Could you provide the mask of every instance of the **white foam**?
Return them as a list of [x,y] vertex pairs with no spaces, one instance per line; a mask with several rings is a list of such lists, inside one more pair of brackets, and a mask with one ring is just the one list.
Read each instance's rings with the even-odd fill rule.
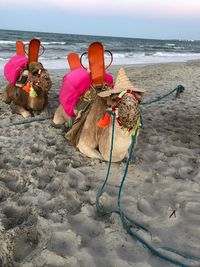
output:
[[[161,52],[157,52],[153,54],[148,55],[144,53],[140,52],[142,53],[113,53],[113,61],[112,65],[123,65],[146,64],[164,63],[177,62],[185,62],[191,60],[195,60],[199,59],[200,61],[200,53],[177,53]],[[56,56],[54,55],[50,58],[48,58],[46,54],[45,56],[40,58],[41,61],[45,67],[45,68],[50,69],[64,69],[69,68],[67,60],[65,55],[61,56]],[[9,59],[5,57],[5,59],[1,57],[0,60],[0,75],[3,75],[3,72],[4,66]],[[105,65],[108,65],[110,62],[110,56],[106,54],[105,55]],[[83,64],[87,69],[88,65],[88,59],[83,57]]]
[[4,40],[0,40],[0,44],[15,44],[16,42],[17,41],[12,41]]

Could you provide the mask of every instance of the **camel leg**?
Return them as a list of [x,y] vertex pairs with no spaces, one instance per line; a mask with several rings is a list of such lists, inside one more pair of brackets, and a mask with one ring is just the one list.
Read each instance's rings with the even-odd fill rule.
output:
[[32,116],[31,113],[22,107],[18,105],[15,105],[14,110],[15,113],[21,114],[24,118],[28,118]]
[[44,116],[49,116],[50,113],[48,103],[48,96],[46,93],[44,96],[44,106],[40,113],[41,114],[46,115]]
[[63,105],[58,105],[60,106],[56,109],[53,119],[53,123],[56,125],[62,124],[66,123],[67,125],[65,126],[69,126],[68,124],[70,123],[70,119],[66,114],[62,106]]
[[100,159],[102,160],[103,158],[97,149],[89,147],[79,143],[77,146],[77,147],[80,151],[82,153],[88,157],[91,158]]
[[3,88],[2,95],[2,101],[6,103],[6,104],[10,104],[12,100],[11,99],[9,96],[9,93],[6,87],[4,90]]
[[36,111],[32,111],[32,113],[34,116],[41,115],[45,116],[49,116],[49,111],[47,106],[46,106],[40,111],[41,110]]

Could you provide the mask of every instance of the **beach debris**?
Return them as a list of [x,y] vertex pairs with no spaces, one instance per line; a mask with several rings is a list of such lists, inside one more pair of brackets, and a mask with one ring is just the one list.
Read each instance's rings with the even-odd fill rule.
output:
[[170,219],[173,215],[176,219],[176,210],[173,210],[173,211],[169,217]]

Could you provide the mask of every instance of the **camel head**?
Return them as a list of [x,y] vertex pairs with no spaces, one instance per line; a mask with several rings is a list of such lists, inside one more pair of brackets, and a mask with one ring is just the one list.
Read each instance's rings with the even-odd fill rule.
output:
[[28,68],[29,70],[28,79],[32,84],[34,88],[34,90],[38,93],[42,91],[45,93],[47,93],[50,89],[52,85],[52,83],[49,74],[46,69],[44,69],[42,64],[38,62],[31,62],[30,64],[29,62]]
[[109,110],[115,113],[116,115],[117,120],[120,126],[125,129],[129,130],[135,127],[137,123],[140,116],[140,111],[139,104],[141,101],[144,91],[142,88],[138,88],[134,87],[126,75],[126,74],[123,68],[122,67],[119,71],[114,88],[114,89],[108,87],[107,90],[103,91],[98,94],[101,98],[103,98],[106,103],[107,107],[107,110]]

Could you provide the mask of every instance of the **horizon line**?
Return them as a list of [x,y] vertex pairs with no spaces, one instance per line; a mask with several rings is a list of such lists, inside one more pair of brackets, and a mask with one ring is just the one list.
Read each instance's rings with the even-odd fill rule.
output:
[[137,37],[123,36],[119,36],[103,35],[85,34],[76,33],[72,33],[54,32],[42,31],[28,30],[10,29],[0,29],[0,30],[7,31],[18,31],[25,32],[40,33],[57,34],[75,35],[84,36],[102,37],[114,38],[118,38],[135,39],[139,39],[156,40],[165,40],[182,41],[200,41],[200,39],[189,39],[183,38],[185,39],[179,38],[180,39],[176,38],[155,38],[145,37],[147,38],[141,37]]

